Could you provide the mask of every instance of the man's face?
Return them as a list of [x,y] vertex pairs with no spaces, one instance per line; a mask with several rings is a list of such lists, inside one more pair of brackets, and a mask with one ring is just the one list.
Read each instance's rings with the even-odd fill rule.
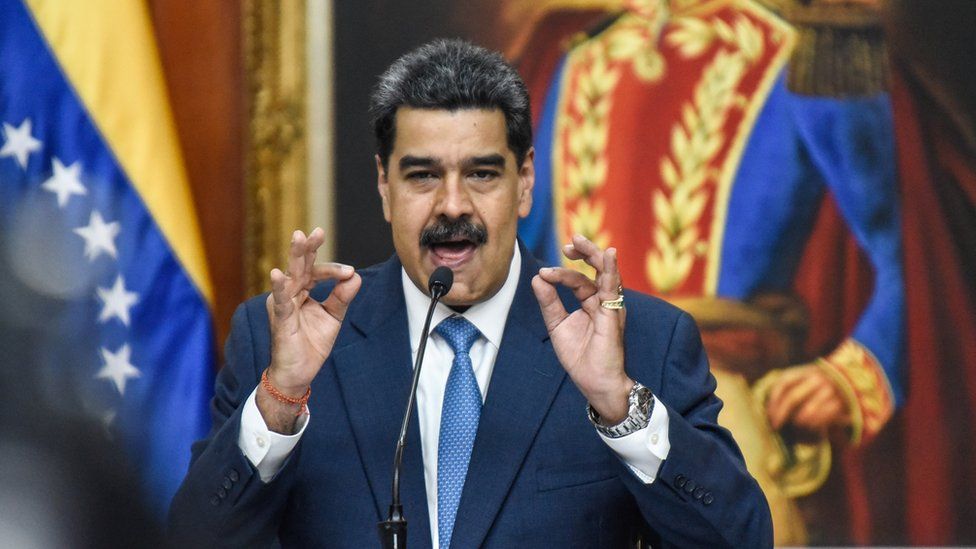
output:
[[428,278],[435,268],[444,265],[454,270],[454,285],[443,301],[449,305],[469,305],[486,300],[498,291],[506,279],[514,247],[518,218],[529,214],[534,179],[533,152],[529,152],[521,166],[516,166],[516,157],[507,144],[505,119],[501,110],[463,109],[453,111],[402,107],[396,113],[396,138],[386,171],[377,156],[378,187],[386,220],[391,223],[395,249],[409,277],[416,286],[426,293]]

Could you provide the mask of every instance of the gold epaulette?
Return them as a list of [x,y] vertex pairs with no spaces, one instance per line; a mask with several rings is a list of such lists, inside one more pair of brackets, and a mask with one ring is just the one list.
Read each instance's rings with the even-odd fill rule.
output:
[[884,36],[879,16],[875,9],[855,4],[842,4],[808,3],[795,0],[760,0],[794,26],[797,32],[797,45],[788,65],[787,86],[793,92],[806,95],[837,97],[869,96],[888,90],[889,73]]

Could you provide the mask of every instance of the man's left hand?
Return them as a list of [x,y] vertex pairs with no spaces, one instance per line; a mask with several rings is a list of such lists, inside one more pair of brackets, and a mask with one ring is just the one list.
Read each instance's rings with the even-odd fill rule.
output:
[[[625,373],[623,338],[626,310],[605,308],[600,303],[613,301],[621,297],[621,282],[615,248],[603,250],[583,236],[575,235],[571,243],[563,246],[563,252],[570,260],[582,260],[596,270],[596,280],[592,280],[577,271],[561,267],[540,269],[539,275],[532,279],[532,288],[537,298],[557,357],[573,381],[605,424],[612,425],[621,422],[628,414],[628,395],[634,383]],[[556,283],[568,287],[580,302],[581,308],[570,314],[566,311],[555,288]]]

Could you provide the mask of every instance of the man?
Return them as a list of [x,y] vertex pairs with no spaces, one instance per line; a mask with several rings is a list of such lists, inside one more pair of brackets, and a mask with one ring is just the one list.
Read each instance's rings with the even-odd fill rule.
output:
[[427,305],[427,279],[442,264],[454,271],[454,285],[436,310],[403,467],[401,491],[410,547],[632,546],[639,536],[656,546],[768,546],[772,537],[768,507],[730,435],[715,422],[720,406],[694,324],[687,315],[653,298],[622,291],[615,249],[603,250],[579,236],[563,249],[568,258],[583,260],[597,272],[595,281],[565,268],[540,268],[516,240],[517,220],[529,213],[534,173],[528,97],[520,77],[498,55],[459,41],[436,41],[400,58],[381,78],[372,99],[379,189],[386,219],[392,224],[396,257],[358,273],[346,265],[313,263],[324,232],[294,233],[287,272],[271,271],[272,293],[239,307],[227,346],[227,364],[218,378],[212,435],[194,449],[194,462],[170,512],[173,531],[184,542],[206,545],[254,546],[278,539],[285,546],[372,546],[377,544],[376,522],[385,517],[390,498],[392,456],[411,378],[411,365]]

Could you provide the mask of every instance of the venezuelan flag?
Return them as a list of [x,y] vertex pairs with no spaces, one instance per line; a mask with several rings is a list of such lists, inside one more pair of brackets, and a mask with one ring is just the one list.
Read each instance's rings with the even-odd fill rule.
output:
[[142,475],[151,502],[163,512],[187,469],[191,442],[206,435],[208,427],[207,402],[212,389],[214,346],[210,313],[211,292],[202,245],[173,124],[147,9],[140,1],[0,0],[0,333],[0,370],[9,387],[43,386],[46,402],[99,417]]

